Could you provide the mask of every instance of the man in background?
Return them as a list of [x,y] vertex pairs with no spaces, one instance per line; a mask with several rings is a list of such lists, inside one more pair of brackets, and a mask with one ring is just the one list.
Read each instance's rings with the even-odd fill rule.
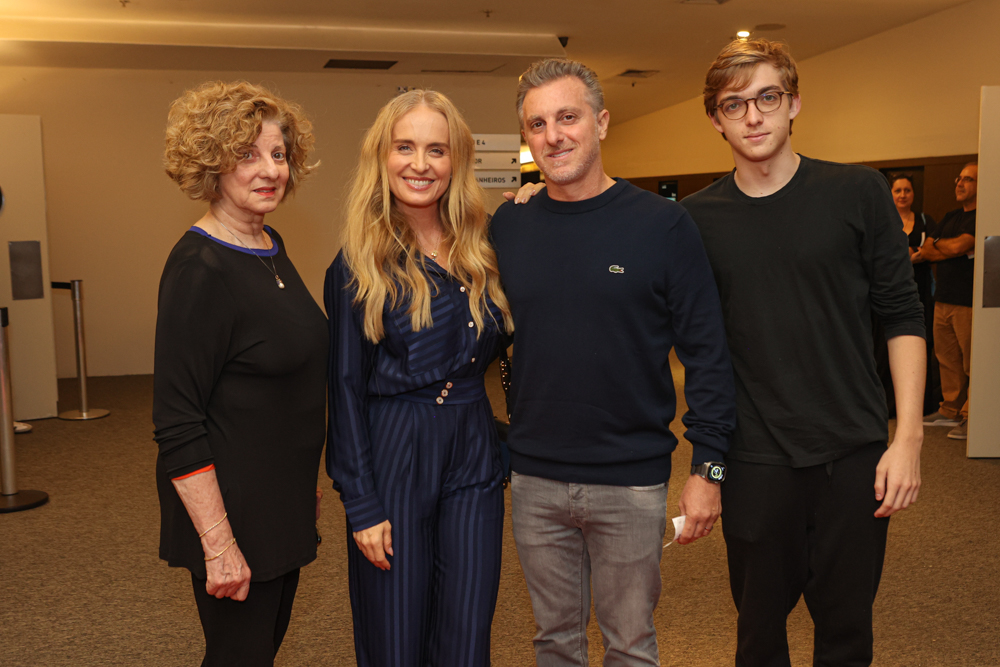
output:
[[978,164],[973,162],[966,165],[956,179],[956,199],[961,207],[948,213],[918,251],[921,258],[935,264],[936,283],[933,331],[936,357],[939,363],[943,399],[937,412],[925,417],[924,424],[934,426],[953,426],[946,437],[963,440],[967,439],[969,399],[968,392],[971,363],[972,307],[974,272],[974,261],[972,254],[975,246]]

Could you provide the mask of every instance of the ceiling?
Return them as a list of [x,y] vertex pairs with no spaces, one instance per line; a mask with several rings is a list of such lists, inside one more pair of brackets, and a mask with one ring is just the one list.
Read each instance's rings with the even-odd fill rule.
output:
[[[0,65],[319,72],[330,58],[389,59],[399,64],[372,76],[395,76],[441,70],[515,76],[538,57],[563,54],[586,63],[601,76],[613,122],[621,122],[699,95],[705,70],[720,48],[740,31],[764,24],[782,24],[785,28],[758,30],[753,34],[786,41],[799,61],[969,1],[965,0],[721,0],[546,0],[437,0],[421,3],[405,0],[282,0],[280,6],[273,0],[0,0]],[[658,71],[647,78],[626,78],[618,75],[629,69]],[[568,37],[565,50],[556,38]]]

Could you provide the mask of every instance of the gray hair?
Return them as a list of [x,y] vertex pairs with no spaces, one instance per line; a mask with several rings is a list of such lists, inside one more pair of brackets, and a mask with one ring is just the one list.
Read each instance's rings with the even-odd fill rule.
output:
[[520,77],[517,90],[516,108],[519,120],[523,123],[523,105],[526,94],[532,89],[562,78],[575,77],[583,83],[587,90],[588,101],[595,114],[599,114],[605,108],[603,90],[595,72],[582,63],[564,58],[550,58],[533,63]]

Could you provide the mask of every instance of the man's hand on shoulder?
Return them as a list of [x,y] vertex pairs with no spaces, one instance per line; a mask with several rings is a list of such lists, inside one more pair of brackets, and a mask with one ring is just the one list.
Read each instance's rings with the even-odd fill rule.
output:
[[721,492],[719,484],[712,483],[698,475],[691,475],[685,485],[679,503],[679,510],[681,515],[686,515],[685,526],[677,541],[682,545],[690,543],[702,537],[708,536],[721,513]]

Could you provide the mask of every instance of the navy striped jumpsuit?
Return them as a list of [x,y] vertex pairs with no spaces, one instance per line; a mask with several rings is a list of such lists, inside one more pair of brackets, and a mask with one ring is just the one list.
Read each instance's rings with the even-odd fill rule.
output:
[[[484,373],[506,338],[489,316],[478,340],[465,289],[428,258],[427,269],[431,281],[433,326],[414,333],[406,306],[383,310],[385,336],[377,346],[363,337],[363,311],[353,305],[349,271],[341,252],[326,274],[325,299],[331,334],[327,468],[346,508],[348,537],[349,583],[358,666],[367,667],[440,665],[470,667],[489,665],[491,625],[499,583],[504,506],[499,448],[492,412],[484,387]],[[390,571],[379,570],[364,557],[350,533],[390,521],[393,552]],[[502,325],[502,313],[490,302],[493,318]]]

